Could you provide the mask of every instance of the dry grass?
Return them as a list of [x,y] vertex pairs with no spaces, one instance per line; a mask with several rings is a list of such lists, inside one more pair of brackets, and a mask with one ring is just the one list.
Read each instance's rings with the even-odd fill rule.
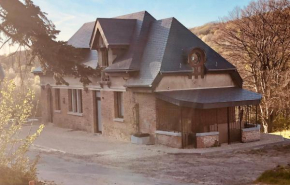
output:
[[280,132],[276,132],[270,133],[276,135],[280,135],[284,137],[285,138],[290,139],[290,130],[285,130]]
[[274,169],[265,171],[257,180],[257,182],[260,182],[268,184],[283,185],[289,185],[290,183],[290,166],[288,165],[286,166],[278,166],[275,168]]

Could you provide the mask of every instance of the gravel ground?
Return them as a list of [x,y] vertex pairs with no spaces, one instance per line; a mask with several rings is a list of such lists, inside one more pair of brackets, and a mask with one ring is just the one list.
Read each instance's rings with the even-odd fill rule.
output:
[[[30,156],[34,156],[40,150],[42,159],[38,166],[40,178],[47,180],[52,180],[64,185],[125,184],[134,184],[138,185],[149,184],[188,184],[227,185],[250,184],[264,171],[272,168],[278,165],[285,165],[290,163],[290,146],[289,142],[285,142],[284,146],[265,146],[261,149],[224,150],[226,152],[220,152],[202,153],[205,155],[199,155],[188,150],[184,153],[179,150],[171,149],[167,147],[152,145],[153,146],[135,145],[110,139],[99,135],[94,135],[79,131],[75,131],[59,128],[52,126],[47,126],[32,148]],[[24,137],[30,127],[25,127],[20,137]],[[32,130],[35,130],[37,126],[33,126]],[[235,145],[239,147],[244,145]]]
[[121,158],[113,159],[108,156],[97,156],[90,158],[93,162],[105,165],[119,167],[132,170],[137,173],[145,174],[149,177],[153,177],[159,179],[173,179],[183,183],[206,184],[235,185],[250,184],[264,171],[275,167],[278,165],[285,165],[290,164],[290,144],[285,146],[273,147],[266,147],[262,149],[225,153],[227,154],[213,154],[202,156],[191,154],[178,154],[180,155],[168,154],[159,155],[148,157],[144,157],[137,159],[127,159]]

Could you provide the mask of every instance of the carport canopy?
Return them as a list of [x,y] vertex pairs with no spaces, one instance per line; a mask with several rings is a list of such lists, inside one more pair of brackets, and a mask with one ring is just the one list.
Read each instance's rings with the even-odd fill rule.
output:
[[172,91],[156,92],[157,98],[170,103],[183,107],[189,107],[201,109],[207,109],[216,108],[229,107],[249,105],[258,105],[260,102],[262,97],[260,94],[236,87],[231,87],[227,88],[216,88],[204,89],[184,90]]

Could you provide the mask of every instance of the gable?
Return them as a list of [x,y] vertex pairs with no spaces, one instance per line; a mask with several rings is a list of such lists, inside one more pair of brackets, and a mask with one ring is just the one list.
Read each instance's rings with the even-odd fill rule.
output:
[[93,33],[91,39],[90,43],[91,49],[97,49],[99,40],[98,38],[102,37],[104,43],[107,48],[112,47],[122,47],[129,46],[131,42],[131,40],[135,27],[136,23],[136,19],[110,19],[98,18],[96,21]]

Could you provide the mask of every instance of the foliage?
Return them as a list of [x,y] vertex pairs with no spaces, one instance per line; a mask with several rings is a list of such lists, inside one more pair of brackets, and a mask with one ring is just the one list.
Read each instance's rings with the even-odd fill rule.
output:
[[290,139],[290,130],[280,130],[282,131],[277,131],[270,134],[279,135],[285,138]]
[[30,59],[26,56],[29,55],[30,51],[19,51],[15,53],[16,54],[6,56],[4,55],[0,56],[1,65],[3,69],[5,74],[6,80],[14,80],[16,86],[15,91],[22,91],[23,87],[28,88],[33,90],[35,94],[35,97],[33,101],[33,111],[31,111],[36,113],[35,117],[40,117],[41,115],[41,104],[37,103],[40,98],[40,79],[39,77],[30,72],[35,69],[36,66],[39,66],[39,62],[36,60],[33,65],[27,65]]
[[268,170],[262,173],[262,174],[257,180],[257,182],[267,183],[268,184],[283,185],[290,184],[290,164],[287,166],[278,166],[275,168],[271,170]]
[[285,116],[281,114],[280,114],[276,116],[274,122],[273,131],[280,131],[280,132],[285,130],[289,130],[290,128],[290,118],[289,116]]
[[290,93],[289,94],[290,80],[290,0],[259,0],[256,2],[251,2],[248,6],[243,9],[236,9],[225,21],[220,24],[220,29],[222,33],[219,38],[218,43],[225,51],[229,51],[227,57],[236,62],[239,70],[243,75],[245,82],[245,86],[263,95],[262,101],[260,105],[260,118],[263,124],[265,133],[268,131],[268,126],[272,124],[276,113],[280,110],[289,107]]
[[30,146],[39,135],[43,129],[44,125],[40,125],[39,129],[35,133],[27,135],[25,138],[19,138],[18,135],[21,131],[21,129],[25,123],[28,117],[31,116],[33,107],[32,102],[34,97],[34,93],[29,89],[25,91],[19,92],[15,92],[16,87],[14,82],[5,80],[1,83],[0,100],[0,164],[0,170],[5,171],[5,173],[1,173],[1,180],[5,181],[5,177],[10,177],[2,175],[3,174],[17,173],[18,175],[15,176],[15,184],[26,178],[30,178],[30,180],[36,179],[36,167],[37,159],[31,163],[26,155]]
[[286,114],[289,112],[290,102],[290,95],[289,91],[290,85],[290,7],[290,0],[260,0],[251,2],[247,7],[242,9],[238,8],[233,11],[230,15],[219,23],[211,23],[198,28],[190,29],[195,33],[228,60],[236,66],[244,81],[244,87],[262,94],[263,98],[259,108],[259,119],[263,124],[265,133],[272,130],[277,115]]
[[[69,84],[62,78],[66,75],[72,75],[77,78],[85,85],[89,84],[91,82],[89,76],[98,75],[100,71],[84,65],[80,62],[83,60],[84,56],[83,50],[66,44],[66,42],[60,41],[56,41],[56,36],[59,32],[51,21],[47,18],[45,13],[41,11],[39,7],[34,5],[31,0],[26,0],[22,1],[18,0],[0,0],[0,33],[2,33],[8,38],[4,41],[4,37],[0,38],[0,42],[2,38],[2,46],[10,42],[10,44],[17,44],[20,46],[31,50],[29,58],[32,63],[37,56],[44,73],[52,72],[58,84]],[[22,16],[18,16],[20,12]]]

